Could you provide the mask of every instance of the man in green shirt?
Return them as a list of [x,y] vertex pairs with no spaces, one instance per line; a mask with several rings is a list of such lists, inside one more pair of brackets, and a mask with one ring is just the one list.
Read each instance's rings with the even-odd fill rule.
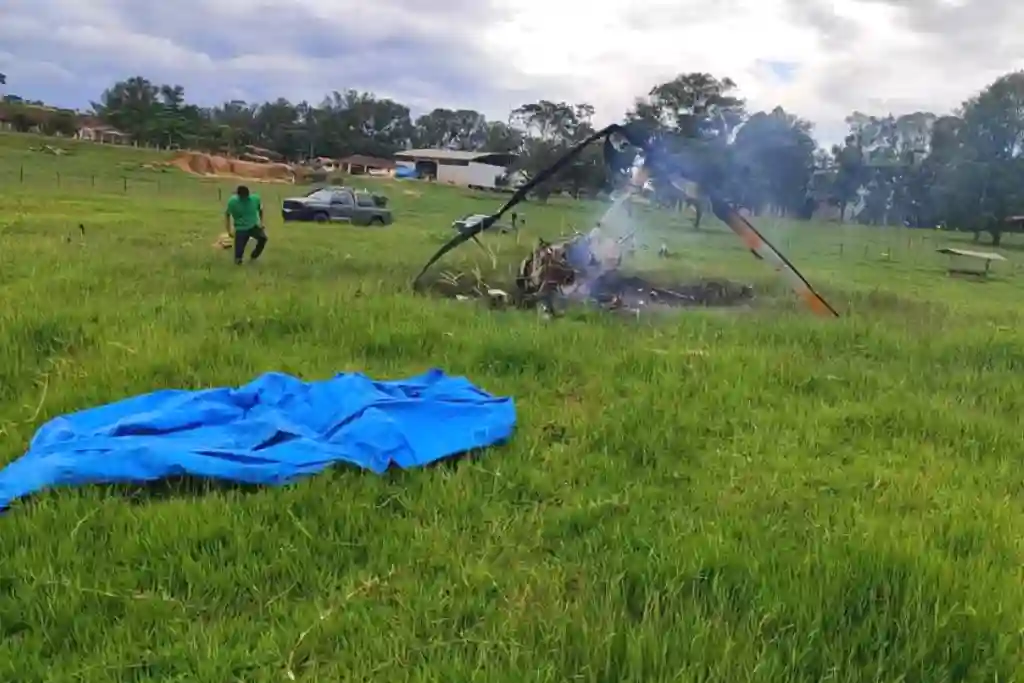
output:
[[262,253],[268,240],[263,225],[263,211],[259,195],[251,193],[247,186],[241,185],[236,188],[236,193],[228,200],[225,213],[225,226],[227,234],[234,237],[234,256],[236,264],[242,264],[246,246],[250,238],[256,239],[256,245],[251,253],[250,260],[255,261]]

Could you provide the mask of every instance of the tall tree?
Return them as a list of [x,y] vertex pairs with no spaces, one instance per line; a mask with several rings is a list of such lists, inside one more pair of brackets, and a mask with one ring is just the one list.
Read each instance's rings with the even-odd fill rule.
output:
[[653,87],[645,98],[637,98],[633,108],[627,114],[627,119],[648,121],[684,139],[705,139],[715,137],[727,138],[744,119],[744,101],[733,94],[738,86],[729,78],[719,79],[707,73],[694,72],[681,74],[672,80]]
[[772,210],[780,215],[798,215],[804,212],[815,166],[814,157],[816,146],[811,134],[811,124],[778,107],[770,112],[757,112],[738,129],[733,146],[732,159],[735,171],[731,176],[734,185],[733,194],[739,202],[755,211]]
[[976,240],[982,231],[990,233],[994,244],[998,245],[1005,230],[1007,217],[1024,212],[1024,75],[1024,70],[1002,76],[978,95],[968,100],[963,106],[956,153],[946,169],[946,187],[955,194],[958,202],[946,201],[963,226],[975,232]]
[[[720,79],[708,73],[691,72],[681,74],[669,81],[655,86],[643,97],[636,98],[633,108],[626,112],[626,119],[633,122],[640,121],[661,132],[666,144],[674,148],[675,153],[684,155],[703,168],[707,177],[717,178],[719,183],[729,185],[732,172],[730,142],[732,135],[745,118],[745,104],[735,94],[737,86],[730,78]],[[690,184],[685,192],[674,186],[653,188],[660,202],[681,208],[685,205],[692,207],[696,212],[694,227],[699,229],[706,199],[696,192],[696,185]]]
[[159,87],[140,75],[116,82],[113,86],[104,91],[99,102],[92,103],[93,110],[106,122],[131,136],[135,142],[152,142],[151,136],[158,126],[157,120],[162,106]]
[[426,148],[439,148],[466,151],[480,150],[485,144],[489,133],[486,118],[478,112],[471,110],[454,110],[438,108],[420,117],[415,121],[415,146]]
[[486,132],[482,150],[497,153],[517,153],[522,150],[523,138],[522,133],[503,121],[491,121],[486,123]]
[[[733,81],[703,73],[686,73],[653,88],[626,113],[626,119],[648,121],[675,152],[701,164],[719,188],[748,208],[793,216],[806,215],[812,203],[827,199],[863,223],[929,225],[942,222],[959,229],[991,234],[998,244],[1010,216],[1024,213],[1024,72],[1006,74],[968,100],[956,113],[943,116],[922,112],[877,116],[856,111],[848,117],[849,133],[832,151],[815,148],[810,124],[780,108],[747,115]],[[113,83],[93,106],[97,115],[141,143],[297,160],[315,156],[340,157],[355,153],[385,157],[411,145],[520,153],[522,169],[535,174],[592,131],[593,106],[543,99],[517,107],[507,122],[489,121],[476,111],[440,107],[412,121],[408,107],[399,102],[352,90],[333,91],[318,104],[277,99],[261,103],[233,101],[206,108],[190,103],[183,88],[137,76]],[[7,93],[2,99],[3,117],[17,129],[68,135],[78,125],[74,116]],[[610,183],[599,150],[595,145],[538,191],[541,196],[556,190],[595,191]],[[654,189],[666,203],[678,206],[700,200],[672,186]],[[8,78],[0,73],[0,87]]]
[[865,168],[864,153],[861,134],[851,132],[844,140],[844,144],[832,146],[832,155],[835,160],[835,169],[833,194],[839,206],[840,220],[845,220],[850,206],[856,204],[865,179]]
[[920,194],[921,165],[928,152],[928,141],[936,116],[923,112],[897,116],[874,117],[855,111],[847,120],[860,146],[862,163],[859,194],[863,199],[863,206],[856,217],[859,222],[876,224],[905,223],[916,223],[920,221],[921,207],[915,194]]
[[[559,102],[541,100],[522,105],[514,110],[510,117],[510,125],[519,130],[524,139],[522,165],[523,170],[532,175],[549,166],[571,146],[593,131],[591,120],[595,111],[592,105],[585,103],[571,104],[563,101]],[[603,183],[603,168],[595,150],[588,150],[554,178],[537,189],[537,196],[543,200],[554,191],[563,189],[577,194],[586,187],[600,187]]]

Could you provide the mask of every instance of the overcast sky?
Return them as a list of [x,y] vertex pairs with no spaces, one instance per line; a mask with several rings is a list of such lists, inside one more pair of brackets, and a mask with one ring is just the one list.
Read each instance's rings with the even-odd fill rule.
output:
[[854,109],[876,114],[921,110],[948,111],[1003,73],[1024,67],[1024,2],[1009,0],[472,0],[0,0],[0,70],[9,77],[5,91],[63,106],[84,108],[115,80],[135,75],[184,86],[190,100],[212,105],[228,99],[264,100],[281,96],[318,102],[327,91],[354,88],[392,97],[420,111],[438,106],[473,108],[503,120],[511,107],[540,98],[595,104],[600,124],[618,119],[636,96],[680,72],[703,71],[735,80],[752,109],[780,105],[816,123],[818,137],[830,142],[842,136],[844,117]]

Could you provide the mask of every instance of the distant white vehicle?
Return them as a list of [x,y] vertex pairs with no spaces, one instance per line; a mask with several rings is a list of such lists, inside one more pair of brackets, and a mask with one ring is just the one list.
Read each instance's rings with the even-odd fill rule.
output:
[[[469,214],[457,220],[452,223],[452,228],[461,232],[467,232],[490,216],[483,214]],[[503,233],[507,233],[517,229],[517,225],[499,222],[490,229],[496,229]]]

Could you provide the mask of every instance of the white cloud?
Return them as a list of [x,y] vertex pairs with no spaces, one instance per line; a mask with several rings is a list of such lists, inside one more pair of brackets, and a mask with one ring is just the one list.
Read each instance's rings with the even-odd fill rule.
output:
[[[138,73],[179,83],[206,100],[238,93],[317,100],[323,92],[350,87],[373,90],[420,107],[469,106],[503,118],[510,108],[536,97],[593,103],[601,123],[619,118],[637,95],[681,72],[704,71],[735,80],[753,109],[780,105],[817,123],[819,138],[834,142],[846,129],[842,119],[854,109],[879,114],[917,110],[948,111],[1005,72],[1024,67],[1023,4],[1012,0],[785,0],[647,0],[610,2],[606,0],[383,0],[182,0],[168,5],[115,0],[8,0],[0,27],[0,67],[24,94],[83,98],[79,90]],[[77,78],[79,91],[67,86]]]
[[[1024,5],[1010,0],[984,0],[1002,19],[991,23],[977,13],[985,35],[966,52],[955,43],[974,13],[962,2],[955,6],[940,0],[924,10],[935,20],[926,32],[913,24],[921,15],[912,2],[902,5],[844,0],[800,3],[783,0],[739,0],[701,3],[700,10],[678,0],[648,0],[636,3],[598,0],[583,10],[580,4],[566,0],[501,0],[514,18],[491,25],[483,32],[480,45],[510,65],[505,78],[514,84],[536,79],[562,84],[558,97],[592,101],[603,119],[613,119],[640,93],[682,71],[705,71],[735,80],[753,108],[769,108],[778,104],[818,123],[819,131],[834,139],[845,129],[843,118],[855,109],[881,114],[917,109],[949,111],[1004,72],[1024,67],[1024,43],[1018,30],[1024,19]],[[791,79],[782,79],[764,63],[777,62],[797,65]]]

